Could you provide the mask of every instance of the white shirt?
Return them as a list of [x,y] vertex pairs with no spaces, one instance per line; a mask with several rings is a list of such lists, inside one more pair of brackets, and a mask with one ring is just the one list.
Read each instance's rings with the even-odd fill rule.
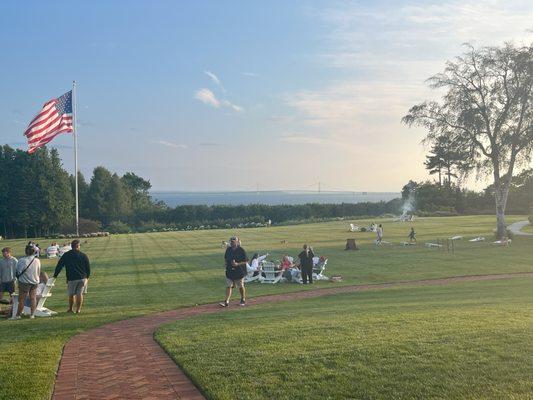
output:
[[247,264],[247,270],[248,272],[252,272],[259,271],[259,263],[265,259],[266,259],[267,255],[262,255],[264,256],[260,256],[257,258],[252,260],[252,261],[251,265]]
[[40,279],[39,278],[41,270],[41,263],[39,259],[33,256],[27,256],[19,259],[17,265],[17,273],[21,274],[20,273],[26,269],[23,275],[19,276],[18,281],[21,283],[34,284],[36,285],[40,283]]

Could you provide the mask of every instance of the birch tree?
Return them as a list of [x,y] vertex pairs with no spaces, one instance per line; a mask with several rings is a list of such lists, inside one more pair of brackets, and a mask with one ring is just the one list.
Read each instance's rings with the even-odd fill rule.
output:
[[516,46],[511,43],[500,47],[487,47],[476,49],[469,45],[466,52],[452,61],[447,62],[443,72],[429,78],[427,82],[431,88],[442,90],[443,94],[439,101],[426,101],[412,107],[402,121],[409,126],[421,126],[427,129],[426,142],[432,144],[438,142],[439,138],[445,136],[454,143],[461,143],[464,151],[468,152],[468,165],[480,172],[492,175],[494,188],[497,236],[502,239],[506,234],[505,213],[511,180],[517,168],[530,162],[533,148],[533,44],[526,46]]

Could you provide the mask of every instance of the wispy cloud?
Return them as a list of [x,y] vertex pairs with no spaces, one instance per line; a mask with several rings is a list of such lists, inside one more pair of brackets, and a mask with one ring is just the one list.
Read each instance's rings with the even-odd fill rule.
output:
[[245,110],[242,107],[232,103],[227,100],[223,100],[222,99],[221,104],[232,109],[237,112],[241,112]]
[[188,147],[187,145],[174,143],[172,142],[161,140],[157,140],[152,142],[162,145],[166,147],[177,149],[187,149]]
[[195,93],[194,98],[204,103],[205,104],[216,108],[225,107],[229,108],[237,112],[241,112],[244,111],[243,107],[237,105],[225,99],[218,99],[212,91],[206,88],[202,88]]
[[251,72],[242,72],[240,73],[244,76],[251,77],[259,77],[259,74]]
[[410,148],[419,141],[423,132],[419,130],[409,130],[399,122],[401,118],[413,104],[439,95],[425,86],[424,80],[443,69],[446,60],[460,54],[462,42],[471,42],[478,46],[501,43],[511,40],[518,42],[533,38],[526,30],[532,28],[533,8],[524,1],[500,0],[425,2],[416,1],[392,6],[389,2],[380,4],[342,3],[337,7],[317,10],[313,17],[324,25],[326,32],[316,59],[323,67],[343,69],[342,77],[311,89],[293,91],[284,95],[283,100],[294,112],[292,121],[280,121],[301,134],[280,139],[286,142],[315,143],[329,141],[343,143],[345,150],[355,149],[393,154]]
[[209,77],[210,77],[213,82],[218,85],[221,85],[221,83],[219,79],[213,72],[207,70],[203,72]]
[[207,70],[203,72],[220,88],[222,92],[226,92],[226,91],[221,81],[216,74],[208,70]]
[[380,73],[384,76],[402,78],[407,74],[412,77],[421,72],[431,74],[448,57],[457,55],[462,43],[470,42],[477,46],[501,44],[506,41],[525,42],[531,41],[533,37],[528,30],[532,28],[533,10],[530,2],[518,0],[440,1],[428,1],[424,0],[391,7],[389,3],[378,4],[370,3],[367,7],[361,4],[317,10],[316,18],[330,28],[330,32],[326,36],[322,60],[327,66],[354,70],[355,69]]

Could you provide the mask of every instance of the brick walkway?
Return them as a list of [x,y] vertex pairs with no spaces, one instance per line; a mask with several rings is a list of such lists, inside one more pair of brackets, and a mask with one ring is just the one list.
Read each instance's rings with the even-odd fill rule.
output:
[[[112,323],[75,336],[65,345],[56,380],[52,400],[75,399],[103,399],[151,399],[155,400],[174,399],[205,399],[200,392],[163,350],[153,339],[154,332],[162,324],[204,313],[227,312],[216,304],[209,304],[199,306],[174,310]],[[366,285],[346,286],[259,297],[249,299],[247,307],[270,302],[301,299],[343,293],[416,285],[442,285],[457,282],[504,279],[519,277],[533,277],[533,273],[517,273],[513,274],[468,276]],[[239,307],[230,307],[230,311]]]

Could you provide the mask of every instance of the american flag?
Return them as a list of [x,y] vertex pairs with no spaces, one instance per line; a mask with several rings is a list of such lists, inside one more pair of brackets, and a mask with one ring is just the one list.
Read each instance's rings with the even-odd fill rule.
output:
[[39,113],[30,123],[24,134],[28,138],[29,153],[33,153],[38,148],[43,146],[52,140],[56,136],[61,133],[68,132],[73,132],[72,94],[72,90],[55,99],[53,99],[44,104],[43,108]]

